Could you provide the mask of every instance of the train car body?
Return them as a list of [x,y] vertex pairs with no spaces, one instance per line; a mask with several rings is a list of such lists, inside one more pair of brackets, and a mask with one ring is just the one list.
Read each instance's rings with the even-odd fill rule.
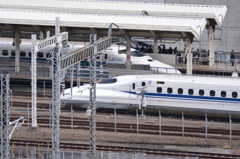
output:
[[[8,57],[11,59],[15,59],[16,54],[15,52],[15,48],[14,44],[13,39],[7,38],[0,38],[0,56],[3,57],[3,56]],[[22,39],[21,42],[20,47],[20,51],[19,53],[20,59],[25,60],[31,60],[31,40],[27,39]],[[48,61],[51,56],[51,52],[55,46],[54,44],[53,44],[41,50],[37,53],[37,60],[42,61]],[[71,42],[71,47],[69,47],[70,49],[79,48],[78,46]],[[81,44],[83,43],[79,43],[77,44]]]
[[[154,60],[150,57],[149,56],[134,49],[131,49],[131,58],[132,64],[145,65],[150,65],[150,69],[155,71],[155,73],[166,73],[181,74],[181,72],[173,67],[164,63],[157,61],[159,60]],[[102,59],[101,61],[98,55],[97,62],[108,63],[118,63],[125,64],[126,60],[126,53],[122,52],[123,53],[119,53],[119,50],[120,46],[116,45],[113,45],[108,49],[102,52],[104,54]],[[8,38],[0,38],[0,57],[8,57],[11,59],[15,59],[15,46],[13,46],[13,40]],[[26,60],[30,61],[31,59],[31,41],[26,39],[21,41],[20,48],[20,59],[22,60]],[[42,50],[37,53],[37,60],[40,61],[46,61],[50,59],[51,57],[51,52],[55,45],[51,45]],[[84,46],[84,43],[80,42],[70,42],[68,48],[69,51],[78,49]],[[121,45],[121,49],[125,48],[127,47]]]
[[[179,113],[184,112],[185,114],[202,115],[206,113],[212,116],[225,115],[223,116],[231,115],[239,118],[240,108],[240,84],[238,78],[226,78],[210,77],[190,76],[166,74],[152,75],[133,75],[119,76],[103,82],[96,84],[96,104],[97,108],[106,108],[129,109],[136,109],[142,106],[148,111],[159,111],[169,113]],[[61,101],[67,105],[75,105],[81,107],[89,107],[89,85],[84,85],[79,87],[73,87],[71,97],[71,89],[66,89],[61,96]]]
[[[157,74],[166,74],[164,73],[173,74],[181,74],[181,72],[177,69],[172,66],[169,65],[158,61],[153,59],[149,56],[135,49],[131,49],[131,55],[130,59],[132,63],[132,64],[145,65],[149,65],[151,70],[155,70],[153,71]],[[104,63],[112,63],[125,64],[127,60],[127,58],[126,51],[122,50],[119,49],[118,46],[115,45],[102,52],[103,53],[103,57],[102,59]],[[97,58],[97,61],[100,62],[100,58]]]

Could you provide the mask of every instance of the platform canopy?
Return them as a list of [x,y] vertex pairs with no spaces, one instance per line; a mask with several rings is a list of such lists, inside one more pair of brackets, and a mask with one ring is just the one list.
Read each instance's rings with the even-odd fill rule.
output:
[[26,0],[1,0],[0,5],[1,8],[8,8],[25,9],[47,11],[55,11],[77,13],[114,14],[118,14],[139,15],[145,11],[150,16],[166,16],[177,17],[200,18],[205,18],[212,24],[216,25],[221,26],[226,14],[227,10],[227,6],[213,5],[206,5],[184,4],[177,4],[155,3],[148,3],[126,2],[122,2],[100,1],[94,1],[72,0],[30,0],[32,1]]
[[154,36],[160,38],[176,38],[181,39],[187,37],[191,39],[200,37],[200,27],[204,28],[206,24],[206,18],[189,18],[167,17],[136,16],[120,15],[93,14],[68,13],[60,12],[39,11],[33,10],[8,9],[0,9],[0,30],[22,31],[24,32],[39,31],[43,31],[54,30],[55,22],[55,17],[60,17],[61,25],[63,31],[68,31],[70,35],[73,34],[81,34],[85,33],[88,34],[94,32],[98,34],[106,36],[110,22],[119,25],[120,31],[115,27],[113,33],[116,36],[120,34],[124,34],[129,36],[152,37]]

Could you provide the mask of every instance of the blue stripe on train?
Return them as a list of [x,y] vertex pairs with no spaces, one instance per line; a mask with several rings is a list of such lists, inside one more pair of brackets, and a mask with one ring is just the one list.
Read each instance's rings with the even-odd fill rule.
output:
[[[173,99],[178,100],[182,100],[199,101],[216,102],[233,103],[240,103],[240,99],[236,98],[232,98],[218,97],[213,97],[201,96],[185,95],[170,94],[154,93],[145,93],[145,97],[150,98]],[[127,91],[123,91],[123,92],[131,94],[135,94],[136,96],[136,93],[134,92]]]

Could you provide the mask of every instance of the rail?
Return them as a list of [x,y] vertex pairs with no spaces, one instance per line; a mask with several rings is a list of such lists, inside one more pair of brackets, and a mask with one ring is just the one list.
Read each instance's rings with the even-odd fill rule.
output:
[[[172,156],[185,157],[192,157],[218,159],[239,158],[240,156],[238,155],[213,153],[201,152],[184,151],[178,150],[172,150],[160,148],[146,148],[130,146],[126,146],[108,145],[107,145],[100,144],[96,145],[96,150],[99,151],[112,151],[116,152],[135,153],[144,153],[150,155]],[[24,146],[29,147],[27,146],[36,147],[43,147],[48,148],[52,145],[50,141],[39,141],[33,140],[35,141],[27,140],[11,140],[11,144],[14,145],[20,146]],[[78,143],[66,142],[62,142],[60,143],[60,147],[61,149],[80,150],[88,150],[89,148],[89,144]]]

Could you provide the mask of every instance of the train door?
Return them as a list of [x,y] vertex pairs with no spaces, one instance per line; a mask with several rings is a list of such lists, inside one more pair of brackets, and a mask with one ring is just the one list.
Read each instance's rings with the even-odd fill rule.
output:
[[137,98],[136,91],[136,81],[132,82],[132,84],[130,86],[130,98],[132,99],[136,99]]
[[145,80],[139,80],[141,81],[137,81],[136,84],[136,89],[135,90],[136,94],[142,94],[142,92],[147,90],[147,81]]
[[147,85],[147,81],[143,80],[141,80],[137,82],[137,87],[140,88],[148,86]]

